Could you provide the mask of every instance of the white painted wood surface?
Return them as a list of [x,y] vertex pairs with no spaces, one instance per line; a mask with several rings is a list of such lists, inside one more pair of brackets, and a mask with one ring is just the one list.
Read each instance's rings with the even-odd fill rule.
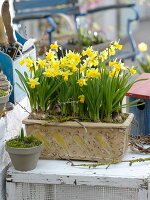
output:
[[[12,167],[10,167],[7,173],[8,176],[7,181],[8,181],[7,185],[14,183],[29,183],[38,184],[36,183],[45,184],[53,184],[51,185],[59,184],[66,185],[64,184],[71,185],[78,185],[97,186],[127,188],[133,188],[138,189],[138,200],[146,200],[150,200],[150,194],[148,199],[148,189],[150,185],[148,185],[148,179],[150,175],[150,162],[145,162],[135,163],[131,166],[129,166],[129,163],[122,163],[110,166],[106,169],[107,166],[102,166],[94,168],[82,167],[75,167],[70,165],[67,161],[61,160],[39,160],[38,164],[36,169],[26,172],[21,172],[16,170]],[[149,155],[140,155],[129,152],[124,158],[123,160],[149,157]],[[74,164],[85,163],[90,163],[88,162],[84,162],[74,161]]]

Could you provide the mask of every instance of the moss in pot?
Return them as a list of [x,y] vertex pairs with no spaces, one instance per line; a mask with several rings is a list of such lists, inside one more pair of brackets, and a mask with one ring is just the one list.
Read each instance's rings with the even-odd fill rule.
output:
[[25,171],[31,170],[35,168],[36,168],[37,164],[43,144],[39,139],[32,135],[30,136],[24,136],[24,131],[22,127],[21,132],[22,133],[18,136],[6,142],[5,148],[7,152],[8,152],[11,159],[13,165],[16,170]]

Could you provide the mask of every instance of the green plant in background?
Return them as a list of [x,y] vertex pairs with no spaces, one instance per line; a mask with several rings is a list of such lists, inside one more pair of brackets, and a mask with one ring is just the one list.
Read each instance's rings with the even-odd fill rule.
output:
[[[95,51],[90,47],[80,53],[76,53],[69,50],[65,55],[60,58],[56,55],[59,48],[56,41],[55,44],[50,45],[50,50],[47,52],[44,60],[39,59],[36,61],[30,57],[24,58],[19,62],[21,65],[25,64],[30,72],[31,72],[29,76],[26,72],[22,74],[17,70],[19,77],[27,94],[29,99],[32,111],[36,113],[43,112],[47,112],[51,118],[51,116],[74,117],[81,119],[90,120],[95,122],[100,121],[112,122],[116,120],[122,120],[121,115],[121,109],[132,105],[137,101],[123,105],[122,101],[127,92],[135,82],[135,80],[130,81],[131,76],[137,72],[133,67],[126,67],[122,61],[117,59],[110,60],[110,56],[115,55],[116,50],[121,50],[123,46],[116,42],[112,42],[107,49],[101,52]],[[119,119],[115,117],[119,115]]]
[[68,44],[75,45],[85,46],[86,47],[95,45],[100,44],[105,42],[106,40],[102,34],[103,33],[98,32],[100,33],[95,32],[93,33],[90,31],[84,28],[80,28],[76,37],[74,38],[70,38],[72,39],[68,40]]
[[8,141],[6,143],[7,146],[17,148],[29,148],[33,147],[38,146],[43,143],[39,140],[39,139],[32,135],[33,136],[24,136],[24,131],[22,127],[21,132],[21,134],[15,138]]
[[0,97],[7,96],[8,94],[8,92],[1,89],[0,90]]
[[148,47],[146,43],[143,42],[139,44],[138,47],[139,50],[141,54],[140,55],[137,59],[137,61],[139,64],[142,70],[143,71],[147,73],[150,73],[150,56],[148,52]]

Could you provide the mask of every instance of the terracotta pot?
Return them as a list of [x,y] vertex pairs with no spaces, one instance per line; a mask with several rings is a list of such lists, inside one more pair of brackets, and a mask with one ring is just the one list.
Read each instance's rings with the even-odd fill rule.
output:
[[128,144],[128,136],[130,132],[131,123],[133,119],[133,114],[129,114],[128,118],[122,124],[106,123],[96,123],[86,122],[80,123],[74,122],[52,123],[42,120],[38,120],[26,119],[22,122],[25,124],[26,128],[27,136],[32,134],[38,137],[44,142],[44,148],[41,155],[41,158],[46,159],[62,159],[85,160],[103,162],[110,162],[114,160],[122,159],[123,156],[126,151]]
[[36,168],[37,164],[40,154],[43,144],[43,143],[40,145],[35,147],[29,148],[16,148],[10,147],[6,145],[5,148],[7,152],[8,152],[11,159],[13,165],[16,170],[22,171],[26,171],[31,170],[35,168]]

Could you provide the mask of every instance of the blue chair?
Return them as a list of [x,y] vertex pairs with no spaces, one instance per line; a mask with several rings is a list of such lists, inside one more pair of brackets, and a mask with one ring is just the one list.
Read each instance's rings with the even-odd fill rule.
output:
[[124,51],[118,52],[117,57],[118,57],[124,60],[126,59],[130,59],[134,60],[136,56],[138,53],[136,43],[133,37],[131,27],[133,22],[137,20],[139,20],[139,14],[135,4],[122,4],[98,7],[94,9],[88,10],[84,13],[80,13],[78,4],[78,0],[27,0],[29,1],[24,0],[22,1],[14,0],[15,17],[14,17],[13,21],[14,23],[18,23],[21,21],[25,20],[40,19],[44,18],[48,20],[51,26],[51,29],[47,31],[49,35],[49,43],[53,42],[52,41],[52,34],[55,30],[56,28],[56,24],[53,18],[54,14],[61,13],[74,16],[74,19],[77,30],[78,30],[78,23],[77,19],[80,17],[84,16],[91,15],[98,12],[107,11],[114,9],[123,9],[127,8],[131,9],[135,13],[135,17],[132,19],[128,18],[127,21],[126,31],[127,33],[129,44],[130,42],[131,49],[130,51],[122,52]]

